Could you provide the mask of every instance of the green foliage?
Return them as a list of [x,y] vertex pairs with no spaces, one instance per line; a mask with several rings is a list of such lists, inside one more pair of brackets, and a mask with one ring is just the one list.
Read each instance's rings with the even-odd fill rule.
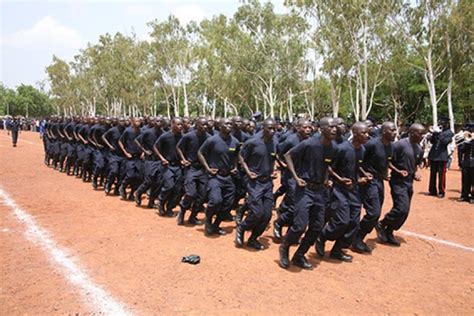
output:
[[[51,89],[52,104],[56,112],[62,114],[157,115],[201,115],[224,116],[238,114],[247,116],[256,111],[290,118],[306,112],[317,118],[331,113],[346,118],[364,118],[369,114],[381,120],[413,121],[430,122],[436,113],[447,114],[447,86],[451,81],[454,116],[458,122],[472,118],[473,90],[472,42],[474,5],[472,1],[424,0],[417,2],[397,0],[377,1],[361,1],[287,0],[288,13],[276,14],[271,3],[250,0],[243,3],[231,18],[221,15],[195,23],[182,24],[174,15],[163,21],[154,20],[148,23],[150,30],[150,41],[144,41],[118,33],[101,35],[97,44],[90,44],[69,62],[53,56],[52,64],[46,68]],[[435,74],[431,87],[427,78],[430,66]],[[11,92],[4,88],[2,100],[10,98]],[[433,94],[439,99],[434,103]],[[450,43],[449,55],[446,47]]]
[[0,115],[10,115],[14,116],[21,115],[27,117],[40,117],[52,114],[54,110],[49,99],[48,95],[34,87],[29,85],[21,85],[17,87],[16,91],[12,89],[7,88],[2,84],[0,84]]

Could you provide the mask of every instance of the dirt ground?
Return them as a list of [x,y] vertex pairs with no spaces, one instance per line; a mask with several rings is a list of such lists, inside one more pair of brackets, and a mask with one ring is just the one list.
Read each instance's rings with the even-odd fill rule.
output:
[[[460,173],[457,169],[448,170],[447,179],[447,196],[443,199],[426,196],[428,171],[423,171],[423,181],[415,184],[415,193],[410,216],[403,230],[469,247],[464,249],[398,233],[403,245],[396,248],[375,243],[375,232],[369,237],[369,244],[375,248],[372,255],[354,254],[354,263],[342,263],[316,258],[314,248],[309,251],[309,261],[317,267],[311,272],[292,267],[285,271],[278,266],[278,245],[272,241],[270,228],[262,238],[267,249],[261,252],[234,248],[234,223],[223,223],[228,235],[214,238],[205,238],[202,226],[177,226],[175,219],[158,217],[152,211],[92,189],[91,185],[48,168],[43,163],[43,147],[37,133],[20,133],[18,148],[13,148],[5,131],[0,131],[0,186],[22,209],[31,214],[39,225],[51,233],[52,238],[74,258],[96,284],[107,290],[114,298],[123,303],[135,314],[314,314],[319,313],[330,314],[474,314],[474,243],[473,239],[474,205],[454,201],[459,197]],[[25,237],[25,227],[15,216],[8,206],[0,202],[0,315],[102,313],[101,307],[86,304],[82,295],[63,275],[59,267],[55,266],[44,251]],[[199,254],[203,261],[197,266],[181,263],[181,256]],[[383,211],[390,209],[391,201],[388,192]]]

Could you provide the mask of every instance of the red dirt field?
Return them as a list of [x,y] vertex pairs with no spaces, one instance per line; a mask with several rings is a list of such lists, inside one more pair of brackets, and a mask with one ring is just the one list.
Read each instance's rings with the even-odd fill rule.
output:
[[[354,254],[354,263],[338,263],[327,258],[316,258],[314,248],[310,250],[309,259],[316,267],[312,272],[293,267],[285,271],[278,266],[278,245],[272,241],[270,228],[264,233],[263,242],[268,248],[261,252],[234,248],[234,223],[223,223],[228,235],[214,238],[205,238],[202,226],[178,227],[175,219],[158,217],[152,211],[92,189],[91,184],[55,171],[43,165],[43,147],[37,133],[24,132],[20,134],[18,147],[14,149],[5,131],[0,131],[0,189],[5,192],[45,230],[61,249],[65,249],[92,281],[125,306],[133,314],[314,314],[318,313],[331,314],[474,314],[474,243],[473,239],[474,205],[454,201],[459,197],[460,173],[456,168],[447,172],[447,198],[441,199],[426,196],[428,171],[424,170],[422,182],[415,184],[415,193],[410,216],[403,230],[462,245],[468,248],[463,249],[398,233],[403,246],[396,248],[375,243],[375,232],[370,237],[369,244],[375,247],[372,255]],[[61,267],[51,260],[47,252],[27,238],[25,224],[18,220],[11,208],[0,199],[0,315],[109,313],[107,309],[90,303],[84,296],[91,295],[83,292],[66,278]],[[181,263],[181,256],[197,253],[203,259],[197,266]],[[384,211],[392,206],[388,190]]]

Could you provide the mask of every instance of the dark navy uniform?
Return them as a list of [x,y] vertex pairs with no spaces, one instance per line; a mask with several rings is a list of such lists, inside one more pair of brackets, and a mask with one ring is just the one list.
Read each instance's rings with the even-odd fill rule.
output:
[[249,240],[254,240],[263,234],[272,216],[273,196],[273,183],[272,176],[274,168],[274,164],[276,157],[276,142],[274,138],[266,142],[262,136],[252,138],[245,142],[240,153],[247,165],[250,171],[257,175],[257,179],[247,179],[247,196],[246,203],[250,211],[245,219],[241,223],[242,230],[253,230]]
[[183,135],[181,133],[175,134],[170,131],[162,134],[156,141],[155,145],[163,157],[168,161],[167,165],[162,164],[160,172],[162,179],[162,183],[161,190],[158,197],[161,205],[166,205],[166,212],[171,215],[173,208],[177,206],[182,187],[183,179],[180,161],[176,151],[176,146]]
[[[432,195],[437,195],[444,196],[446,187],[446,168],[449,157],[448,156],[448,151],[447,147],[452,140],[454,135],[454,133],[448,128],[439,133],[436,132],[432,134],[430,141],[433,144],[428,155],[428,159],[430,160],[430,174],[429,193]],[[438,186],[436,186],[436,179],[438,176]]]
[[461,169],[462,175],[462,180],[461,199],[466,201],[470,201],[474,200],[474,140],[462,142],[458,147],[458,153],[459,165]]
[[106,169],[108,165],[108,160],[107,162],[109,152],[108,148],[103,146],[105,145],[102,139],[102,137],[105,133],[109,127],[102,124],[98,124],[91,132],[91,139],[98,143],[98,147],[96,147],[94,153],[93,174],[96,182],[97,177],[101,176],[102,180],[106,174]]
[[357,149],[353,146],[351,142],[347,141],[339,145],[335,159],[332,167],[335,173],[342,177],[351,179],[353,185],[349,187],[337,182],[334,183],[331,199],[331,208],[335,211],[329,222],[322,230],[320,236],[320,241],[332,240],[336,240],[332,251],[336,252],[351,245],[359,227],[361,204],[358,181],[360,169],[364,158],[364,146]]
[[153,147],[155,143],[159,136],[163,133],[161,129],[157,130],[154,126],[153,128],[149,128],[143,129],[139,136],[135,139],[145,150],[151,152],[150,155],[145,153],[144,172],[144,180],[142,184],[137,189],[136,193],[139,197],[149,189],[150,189],[150,193],[148,206],[151,207],[154,205],[154,201],[158,195],[159,185],[159,179],[161,163],[157,159],[153,151]]
[[122,193],[130,184],[131,188],[131,192],[130,197],[133,193],[138,187],[141,182],[142,170],[142,163],[140,159],[141,151],[137,144],[133,141],[140,135],[140,130],[136,131],[131,125],[125,129],[120,138],[120,139],[125,149],[132,157],[127,159],[126,164],[126,172],[121,184]]
[[411,201],[413,193],[413,182],[417,166],[422,162],[423,152],[421,148],[418,144],[412,144],[409,140],[409,138],[405,138],[393,144],[393,152],[392,163],[394,167],[400,170],[405,170],[409,173],[407,177],[403,177],[396,172],[392,172],[390,182],[391,192],[393,203],[393,207],[385,216],[381,223],[385,227],[391,230],[398,230],[406,220],[409,214]]
[[75,165],[75,161],[77,160],[77,141],[74,135],[74,130],[77,124],[76,122],[72,121],[65,126],[64,130],[65,134],[73,139],[67,139],[67,157],[65,169],[66,169],[66,172],[69,176],[71,168]]
[[[90,144],[88,143],[83,143],[82,156],[82,167],[81,165],[82,178],[84,181],[91,177],[92,165],[92,148]],[[90,130],[92,126],[88,124],[84,124],[81,128],[78,133],[79,134],[87,141],[90,131]]]
[[210,176],[208,180],[208,203],[206,211],[206,220],[211,220],[215,214],[217,217],[213,226],[218,227],[223,219],[223,215],[229,212],[233,204],[235,197],[235,185],[231,175],[231,170],[236,167],[236,162],[240,144],[236,138],[230,135],[224,139],[218,131],[216,135],[209,137],[203,144],[200,149],[210,168],[218,169],[218,174],[214,176]]
[[115,188],[118,194],[118,186],[122,181],[124,177],[126,169],[126,159],[118,143],[119,140],[125,129],[124,127],[119,126],[115,126],[106,131],[103,136],[112,145],[114,149],[109,148],[110,152],[108,158],[108,169],[107,184],[106,191],[109,192],[111,188],[112,184],[117,183]]
[[365,150],[364,161],[363,159],[362,168],[373,175],[373,180],[362,186],[360,186],[360,194],[366,213],[360,223],[359,236],[363,241],[363,238],[372,231],[380,216],[382,207],[384,200],[384,186],[383,179],[387,176],[389,164],[392,159],[392,143],[386,146],[383,143],[381,137],[371,138],[364,146]]
[[16,146],[18,139],[18,135],[20,128],[20,122],[17,120],[15,120],[11,122],[9,128],[11,133],[13,146],[16,147]]
[[208,133],[204,132],[200,135],[196,130],[192,130],[181,138],[177,145],[185,157],[185,158],[192,164],[184,169],[184,186],[185,194],[180,204],[181,208],[185,211],[192,207],[192,212],[190,218],[194,218],[199,211],[201,209],[206,197],[207,181],[207,174],[197,157],[197,152],[202,145],[210,136]]
[[[82,163],[84,158],[84,154],[85,146],[81,139],[78,136],[76,139],[77,143],[76,150],[77,158],[75,162],[74,163],[74,174],[79,177],[82,173]],[[74,131],[75,135],[79,135],[79,131],[82,129],[85,124],[81,123],[79,123],[75,126]]]
[[[277,220],[277,223],[281,226],[288,226],[292,224],[295,206],[295,196],[296,184],[295,180],[290,173],[288,169],[285,168],[281,174],[281,179],[282,185],[286,186],[286,193],[284,198],[279,208],[280,215]],[[278,145],[278,155],[283,159],[284,154],[299,144],[302,140],[298,133],[293,133],[288,136],[284,142]],[[300,160],[296,160],[294,163],[296,169]]]
[[295,206],[294,217],[285,238],[289,245],[297,244],[301,236],[308,227],[297,251],[298,255],[304,255],[315,242],[324,224],[324,219],[327,194],[324,184],[327,178],[327,173],[328,167],[332,164],[337,151],[337,145],[333,142],[328,146],[324,146],[321,142],[320,136],[315,136],[301,142],[290,150],[292,160],[299,163],[295,165],[295,170],[298,176],[306,182],[306,186],[302,187],[295,185]]
[[[237,206],[238,202],[243,198],[245,197],[246,192],[246,188],[247,178],[245,172],[238,165],[238,170],[237,174],[233,177],[235,185],[235,197],[234,206]],[[239,141],[240,146],[242,146],[244,142],[248,140],[251,136],[241,130],[233,130],[231,134],[234,137]]]

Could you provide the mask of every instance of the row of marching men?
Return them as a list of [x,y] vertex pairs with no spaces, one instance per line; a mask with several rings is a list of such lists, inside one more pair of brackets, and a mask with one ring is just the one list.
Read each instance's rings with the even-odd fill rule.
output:
[[[375,227],[379,242],[397,246],[401,245],[392,232],[401,228],[408,216],[413,192],[413,180],[421,180],[417,170],[424,154],[419,144],[423,137],[425,127],[414,123],[403,138],[395,142],[397,130],[393,123],[387,122],[376,128],[368,121],[354,123],[349,131],[341,118],[324,117],[316,123],[302,117],[286,128],[279,121],[272,118],[254,122],[237,117],[214,120],[202,116],[191,121],[187,118],[132,118],[128,120],[123,118],[88,117],[67,119],[54,118],[47,122],[45,130],[45,163],[69,175],[74,175],[92,183],[95,190],[102,186],[106,194],[118,194],[125,200],[134,200],[139,206],[145,197],[148,201],[147,207],[156,209],[157,215],[173,217],[178,206],[177,223],[182,226],[186,219],[191,224],[200,224],[198,213],[204,212],[205,235],[225,235],[227,231],[220,227],[223,221],[236,220],[234,244],[238,247],[246,246],[260,251],[266,247],[258,240],[270,224],[273,208],[279,196],[283,196],[272,229],[275,241],[279,243],[279,263],[285,269],[291,264],[307,269],[313,269],[305,255],[313,245],[318,256],[325,257],[325,241],[335,241],[328,255],[333,259],[349,262],[353,259],[346,249],[361,253],[371,253],[372,249],[363,241]],[[389,181],[393,202],[391,210],[380,220],[382,206],[384,199],[384,181]],[[274,191],[274,181],[280,178],[280,187]],[[290,262],[290,247],[296,248]],[[362,206],[365,211],[361,216]]]

